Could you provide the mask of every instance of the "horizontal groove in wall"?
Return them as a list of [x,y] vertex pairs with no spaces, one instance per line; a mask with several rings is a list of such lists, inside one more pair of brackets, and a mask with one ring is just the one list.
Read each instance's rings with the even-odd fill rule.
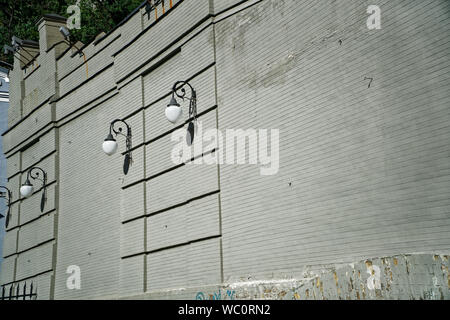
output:
[[[158,98],[153,101],[145,106],[141,107],[122,118],[124,120],[126,120],[132,117],[142,111],[169,97],[171,95],[171,91],[170,91],[159,98]],[[214,62],[199,71],[192,76],[185,80],[189,82],[196,78],[198,76],[205,72],[216,64],[215,62]],[[135,78],[142,76],[141,75],[145,72],[147,72],[150,68],[143,71],[144,72]],[[204,112],[200,113],[203,114]]]
[[152,57],[148,59],[128,73],[128,74],[118,80],[117,83],[123,82],[125,79],[129,77],[129,75],[134,73],[152,61],[172,47],[172,46],[185,37],[203,23],[210,18],[211,18],[211,15],[207,15],[207,16],[199,21],[199,22],[186,32],[183,33],[183,34],[173,41],[168,45],[162,49],[156,54]]
[[203,157],[203,156],[216,151],[216,149],[214,149],[209,151],[195,157],[184,163],[179,164],[172,167],[164,170],[153,175],[136,181],[126,185],[122,187],[122,190],[124,190],[144,182],[146,182],[167,173],[175,170],[186,165],[186,164],[195,160],[196,159]]
[[[182,123],[158,136],[147,141],[139,144],[131,148],[130,150],[133,151],[140,148],[141,147],[152,143],[164,137],[181,128],[185,125],[192,121],[193,121],[194,117],[190,117]],[[197,117],[198,118],[202,116],[207,113],[211,112],[217,108],[217,105],[215,105],[211,107],[198,114]],[[124,151],[120,154],[125,155],[128,151]]]
[[181,4],[185,0],[181,0],[175,4],[171,9],[167,11],[167,13],[163,15],[158,19],[154,22],[152,23],[144,29],[137,35],[120,49],[111,55],[114,57],[120,53],[131,45],[143,35],[151,28],[156,24],[169,15],[169,13],[174,12],[172,11]]
[[204,157],[204,156],[215,152],[219,149],[217,148],[213,148],[215,149],[210,150],[192,158],[185,162],[170,168],[162,171],[158,173],[148,177],[144,180],[148,181],[158,177],[164,174],[174,170],[182,166],[186,165],[191,162],[193,162],[197,159]]
[[54,150],[42,157],[37,161],[31,165],[24,169],[18,171],[12,175],[6,178],[8,179],[8,180],[20,174],[23,174],[27,172],[31,167],[36,166],[41,162],[45,160],[58,151]]
[[206,155],[216,152],[219,148],[214,148],[206,152],[200,154],[194,157],[183,163],[181,163],[170,168],[164,170],[153,175],[133,182],[122,187],[122,191],[126,189],[147,181],[151,180],[171,171],[175,170],[187,164],[205,156]]
[[[114,96],[120,92],[117,92],[101,101],[97,103],[93,106],[86,110],[76,115],[72,118],[66,121],[61,123],[61,121],[73,115],[90,104],[117,89],[114,87],[109,90],[103,94],[95,98],[76,110],[56,121],[55,120],[51,121],[44,127],[35,132],[32,136],[37,136],[37,139],[41,137],[52,130],[61,127],[96,107]],[[18,145],[7,152],[7,158],[9,158],[15,154],[20,151],[19,146],[31,138],[29,137],[18,144]],[[15,149],[19,150],[11,151]]]
[[[214,14],[215,17],[220,15],[225,12],[233,9],[248,1],[249,0],[241,0],[241,1],[221,11]],[[263,1],[261,0],[257,2]]]
[[197,200],[216,194],[220,193],[220,189],[210,192],[204,194],[190,199],[172,206],[162,209],[146,214],[123,221],[122,224],[124,224],[132,222],[141,219],[145,217],[150,217],[171,210],[175,208],[181,207],[190,203]]
[[94,79],[103,72],[108,69],[114,65],[114,62],[111,62],[111,63],[107,65],[103,68],[87,79],[82,82],[78,85],[73,88],[61,96],[51,102],[57,102],[61,100],[70,94],[75,91],[82,86]]
[[36,138],[31,141],[19,149],[20,152],[24,152],[25,151],[38,142],[39,142],[40,138],[41,137],[37,138]]
[[[215,24],[234,15],[239,13],[249,8],[262,2],[264,0],[259,0],[252,3],[246,5],[242,8],[235,11],[223,17],[221,17],[216,21],[214,21],[214,25]],[[231,11],[236,8],[246,3],[249,0],[244,0],[220,12],[215,14],[214,17],[218,17],[218,16],[222,15],[228,11]]]
[[130,255],[121,257],[121,259],[125,259],[130,258],[137,256],[143,255],[147,255],[166,250],[172,249],[174,248],[186,246],[191,244],[209,240],[219,238],[221,238],[221,235],[216,235],[214,236],[210,236],[190,241],[177,244],[160,248],[148,251]]
[[[28,280],[34,278],[38,277],[47,273],[53,272],[53,269],[49,269],[42,272],[17,280],[7,283],[1,285],[4,286],[5,286],[17,283]],[[33,286],[35,287],[33,288],[37,290],[38,288],[37,286]]]
[[32,70],[32,72],[27,75],[23,78],[23,82],[24,81],[28,78],[35,72],[39,69],[41,65],[39,64],[36,68]]
[[[178,47],[179,48],[174,49],[172,52],[176,50],[180,49],[186,44],[193,39],[210,26],[214,24],[211,22],[192,36],[185,41],[181,43]],[[150,66],[150,67],[143,71],[138,74],[129,80],[121,86],[121,88],[125,86],[137,78],[141,76],[142,76],[143,73],[148,73],[147,70],[152,68],[152,66]],[[171,48],[169,47],[165,50],[167,51]],[[158,56],[155,56],[155,60],[157,57]],[[129,73],[127,77],[131,74]],[[161,56],[163,53],[162,51]],[[151,61],[147,62],[150,63]],[[156,65],[158,63],[157,61]]]
[[119,34],[101,49],[100,50],[96,52],[85,61],[76,67],[68,73],[58,80],[60,82],[77,70],[82,67],[92,59],[100,53],[114,42],[119,38],[120,38],[121,34]]
[[[23,202],[25,199],[29,199],[27,198],[20,198],[14,201],[11,201],[11,205],[15,204],[19,202]],[[46,184],[48,190],[49,185],[50,186],[51,186],[57,182],[57,180],[56,179],[49,182]],[[43,185],[41,188],[33,192],[33,194],[29,196],[31,197],[36,194],[40,192],[42,189],[43,191]]]
[[181,53],[181,46],[177,48],[169,53],[156,63],[152,65],[148,68],[140,73],[140,76],[144,77],[163,65],[172,58],[179,53]]
[[26,222],[22,224],[20,224],[12,228],[5,230],[8,232],[16,229],[29,224],[40,219],[45,216],[54,213],[58,209],[54,208],[52,209],[40,214],[40,215],[33,219]]
[[[181,128],[185,125],[192,121],[195,118],[191,117],[186,120],[186,121],[170,130],[156,137],[151,139],[144,143],[147,145],[156,141],[162,138]],[[215,105],[211,107],[198,114],[197,117],[198,118],[210,112],[215,110],[217,107],[217,105]]]
[[6,152],[5,153],[6,157],[9,158],[14,155],[18,152],[20,152],[20,149],[26,144],[28,140],[32,139],[33,136],[37,136],[37,138],[41,138],[41,137],[55,128],[54,124],[55,126],[56,121],[49,121],[44,127],[38,130],[32,135],[26,138],[15,146]]
[[[18,251],[9,255],[3,257],[6,258],[10,257],[12,256],[21,254],[44,245],[55,240],[55,238],[51,238],[51,239],[44,241],[26,249],[21,251]],[[32,220],[35,221],[36,219]]]
[[[184,80],[188,82],[192,81],[194,79],[207,71],[216,65],[216,62],[212,62],[212,63],[200,70],[190,77]],[[171,89],[173,88],[170,88],[170,91],[159,98],[158,98],[144,106],[143,109],[146,109],[151,106],[170,96],[172,92]]]
[[[56,127],[59,128],[66,124],[67,123],[77,118],[88,111],[89,111],[101,104],[105,102],[114,96],[120,92],[117,92],[105,98],[105,99],[98,102],[88,109],[82,112],[79,111],[85,108],[89,105],[95,102],[95,101],[104,97],[110,93],[117,89],[117,87],[113,87],[105,92],[99,96],[96,97],[70,113],[66,115],[60,119],[55,122],[57,123]],[[64,120],[73,115],[76,114],[74,117],[64,122],[61,122]],[[78,114],[75,113],[80,113]]]
[[20,124],[29,117],[35,112],[43,106],[49,102],[52,97],[50,97],[33,109],[26,115],[21,118],[20,120],[10,127],[5,131],[1,134],[3,136],[8,133]]

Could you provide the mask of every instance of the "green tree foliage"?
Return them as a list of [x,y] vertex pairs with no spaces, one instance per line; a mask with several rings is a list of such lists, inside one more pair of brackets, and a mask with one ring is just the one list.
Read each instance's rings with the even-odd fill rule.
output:
[[[142,0],[49,0],[40,1],[12,0],[0,0],[0,45],[2,49],[4,44],[11,45],[11,39],[13,35],[23,39],[39,41],[39,37],[36,23],[44,14],[55,13],[68,18],[73,13],[67,13],[67,8],[71,5],[78,4],[81,10],[81,29],[71,29],[71,39],[87,43],[101,32],[108,32],[131,12],[143,2]],[[0,55],[0,59],[12,64],[12,55],[4,55],[3,50]]]

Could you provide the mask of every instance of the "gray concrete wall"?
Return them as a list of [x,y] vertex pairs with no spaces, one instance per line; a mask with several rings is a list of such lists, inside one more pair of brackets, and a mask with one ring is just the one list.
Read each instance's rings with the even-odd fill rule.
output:
[[[8,126],[8,112],[9,102],[7,97],[9,92],[9,82],[6,81],[7,74],[6,73],[7,70],[0,70],[0,82],[1,80],[0,92],[2,96],[0,99],[0,132],[6,131]],[[3,147],[2,138],[0,135],[0,186],[6,186],[7,182],[6,173],[6,158],[3,152]],[[5,219],[0,220],[0,273],[1,269],[3,257],[3,240],[5,232]],[[7,208],[7,204],[3,198],[0,202],[0,214],[6,217]]]
[[[162,15],[145,15],[142,9],[104,39],[83,49],[88,61],[69,52],[59,58],[53,49],[38,56],[39,69],[23,70],[16,66],[11,79],[14,95],[9,114],[9,131],[4,135],[9,184],[15,194],[12,221],[5,238],[2,284],[10,285],[34,280],[39,285],[38,299],[160,298],[301,299],[449,299],[448,254],[450,250],[449,180],[449,60],[448,48],[450,8],[446,1],[247,1],[179,0]],[[187,158],[180,166],[171,161],[173,127],[163,116],[174,81],[188,79],[198,92],[198,113],[203,129],[280,129],[280,165],[277,175],[261,175],[259,165],[195,165]],[[106,156],[100,149],[112,119],[124,118],[133,129],[133,164],[127,176],[122,173],[122,155]],[[19,199],[18,191],[28,168],[37,163],[49,172],[49,197],[44,214],[39,212],[40,190],[28,199]],[[368,5],[378,4],[382,11],[382,30],[369,30],[366,25]],[[66,286],[67,268],[73,264],[81,268],[81,290],[71,290]],[[205,157],[211,146],[203,148],[197,136],[193,156]],[[125,142],[118,137],[120,153],[125,151]],[[186,123],[180,122],[177,128],[185,131]]]
[[[448,42],[446,37],[430,37],[430,32],[440,35],[449,31],[447,24],[439,21],[448,17],[448,2],[379,1],[383,18],[381,30],[367,30],[364,11],[374,2],[356,1],[333,3],[325,1],[284,2],[265,1],[216,24],[217,80],[220,128],[280,128],[280,170],[276,176],[260,176],[256,167],[221,165],[221,188],[225,278],[234,279],[244,274],[265,278],[273,274],[292,274],[300,265],[356,261],[365,257],[412,252],[444,252],[449,249],[448,231],[450,227],[448,210],[449,170],[448,128],[449,112],[449,67]],[[369,89],[365,76],[374,78]]]

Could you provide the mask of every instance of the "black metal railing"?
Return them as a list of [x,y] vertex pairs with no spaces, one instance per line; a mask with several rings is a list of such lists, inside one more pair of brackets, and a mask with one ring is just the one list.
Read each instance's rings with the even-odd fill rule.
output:
[[145,9],[147,16],[148,19],[150,19],[150,13],[154,11],[155,19],[157,21],[159,17],[163,15],[174,6],[174,3],[178,0],[147,0],[145,5]]
[[[25,282],[22,288],[22,290],[20,290],[20,285],[18,284],[14,285],[14,284],[9,285],[9,288],[5,288],[8,286],[2,286],[0,300],[36,300],[37,298],[37,291],[34,287],[33,289],[33,284],[32,282],[30,286],[28,291],[27,287],[27,283]],[[22,293],[19,292],[22,291]]]

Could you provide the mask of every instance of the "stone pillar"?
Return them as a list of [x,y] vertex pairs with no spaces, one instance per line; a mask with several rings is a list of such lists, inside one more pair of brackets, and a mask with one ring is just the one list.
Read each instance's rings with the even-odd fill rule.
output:
[[61,53],[67,48],[67,44],[63,42],[65,40],[63,35],[60,33],[59,28],[66,25],[67,18],[56,14],[47,14],[42,17],[37,23],[38,28],[39,32],[39,45],[41,54],[45,53],[54,47],[56,47],[56,57]]

